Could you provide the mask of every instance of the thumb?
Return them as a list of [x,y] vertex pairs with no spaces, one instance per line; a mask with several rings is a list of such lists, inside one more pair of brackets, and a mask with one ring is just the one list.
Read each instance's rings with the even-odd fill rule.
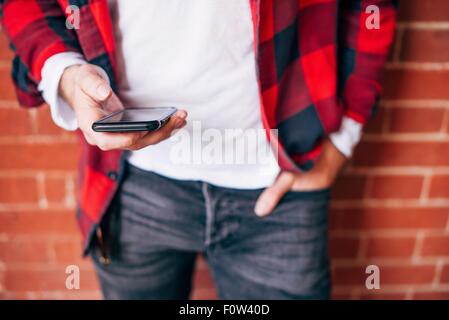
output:
[[294,174],[287,172],[282,172],[277,178],[275,182],[269,187],[264,190],[259,197],[256,203],[255,208],[255,214],[261,217],[264,217],[270,214],[274,209],[286,192],[290,190],[292,185],[294,181]]
[[88,71],[83,77],[80,82],[80,86],[82,91],[97,102],[102,102],[107,100],[112,94],[112,90],[107,80],[103,78],[100,74],[95,71]]

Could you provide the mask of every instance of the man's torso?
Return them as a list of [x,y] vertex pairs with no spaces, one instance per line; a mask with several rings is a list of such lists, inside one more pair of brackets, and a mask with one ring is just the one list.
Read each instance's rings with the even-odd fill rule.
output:
[[111,0],[110,6],[117,49],[116,54],[119,73],[118,86],[120,97],[127,107],[142,107],[173,106],[187,110],[189,117],[188,125],[181,134],[161,143],[130,153],[128,161],[139,168],[182,180],[200,180],[227,187],[242,188],[261,188],[271,184],[279,171],[279,167],[266,139],[260,117],[260,99],[257,81],[253,29],[249,1],[233,0],[199,0],[186,2],[178,0],[156,1],[126,1]]

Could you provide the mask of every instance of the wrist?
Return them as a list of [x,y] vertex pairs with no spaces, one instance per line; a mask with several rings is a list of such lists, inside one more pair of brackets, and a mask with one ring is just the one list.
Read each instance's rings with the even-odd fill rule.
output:
[[[58,87],[58,92],[59,96],[65,100],[67,102],[73,101],[73,97],[75,89],[75,85],[76,81],[77,73],[81,65],[77,64],[78,65],[73,65],[66,68],[63,73],[60,80]],[[71,103],[67,103],[70,105],[71,107]]]
[[323,144],[323,148],[321,156],[316,165],[319,172],[323,181],[330,185],[334,182],[342,168],[343,168],[348,159],[345,155],[340,152],[332,142],[328,139],[326,139]]
[[319,181],[321,186],[322,185],[329,186],[333,184],[333,183],[336,178],[337,174],[332,166],[326,165],[328,166],[324,165],[320,167],[315,172],[316,176],[315,179]]

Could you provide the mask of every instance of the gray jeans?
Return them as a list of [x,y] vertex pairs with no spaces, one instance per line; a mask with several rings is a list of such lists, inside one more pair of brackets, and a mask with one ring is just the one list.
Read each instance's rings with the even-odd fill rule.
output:
[[219,187],[197,181],[178,181],[136,168],[128,165],[121,187],[106,215],[105,222],[114,249],[110,265],[100,264],[97,250],[92,250],[92,255],[105,299],[188,299],[191,289],[191,280],[197,253],[203,254],[212,273],[220,298],[225,299],[328,299],[330,294],[330,278],[327,242],[327,222],[329,198],[329,189],[309,192],[288,192],[271,215],[264,218],[257,217],[254,213],[255,202],[262,190],[239,190]]

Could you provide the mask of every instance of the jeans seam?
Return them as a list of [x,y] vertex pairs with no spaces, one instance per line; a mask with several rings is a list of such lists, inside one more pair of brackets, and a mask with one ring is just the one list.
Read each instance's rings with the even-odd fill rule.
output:
[[214,220],[214,212],[212,204],[212,200],[209,191],[208,184],[203,182],[202,187],[203,197],[204,195],[205,200],[206,216],[205,237],[205,245],[206,247],[210,245],[211,244],[213,228]]

